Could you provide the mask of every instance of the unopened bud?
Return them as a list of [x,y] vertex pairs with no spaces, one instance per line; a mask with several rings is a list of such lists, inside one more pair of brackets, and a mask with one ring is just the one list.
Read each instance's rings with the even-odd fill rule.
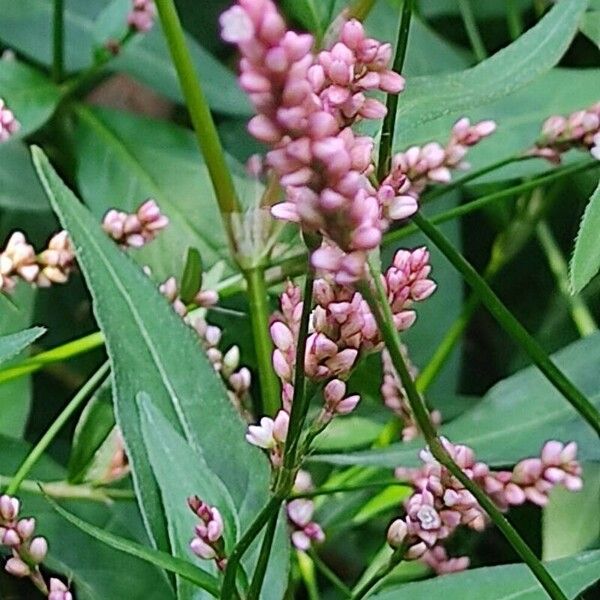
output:
[[407,526],[403,519],[395,519],[389,527],[387,533],[387,539],[388,543],[392,548],[396,549],[401,547],[405,540],[407,535]]
[[31,571],[29,567],[24,561],[19,558],[13,557],[8,560],[5,566],[5,571],[14,576],[19,578],[26,577],[30,575]]
[[29,554],[32,560],[36,563],[42,563],[46,557],[48,550],[48,545],[46,539],[43,537],[35,537],[31,542],[29,548]]

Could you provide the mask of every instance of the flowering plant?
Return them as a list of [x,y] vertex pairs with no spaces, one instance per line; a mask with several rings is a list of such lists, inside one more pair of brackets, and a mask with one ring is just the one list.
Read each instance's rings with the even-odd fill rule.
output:
[[[592,193],[575,239],[568,235],[597,180],[600,163],[600,110],[597,69],[579,67],[598,57],[583,36],[598,44],[595,13],[585,0],[536,1],[485,7],[466,0],[442,8],[414,0],[299,1],[229,0],[218,9],[170,0],[31,1],[31,14],[0,0],[0,170],[3,243],[0,247],[0,508],[1,596],[58,600],[94,598],[216,598],[239,600],[298,598],[505,597],[574,598],[597,584],[600,569],[598,495],[600,348],[594,292],[599,268],[600,187]],[[216,37],[184,34],[178,8],[191,30],[215,23]],[[49,56],[26,32],[40,27],[53,50]],[[197,39],[224,58],[221,64]]]

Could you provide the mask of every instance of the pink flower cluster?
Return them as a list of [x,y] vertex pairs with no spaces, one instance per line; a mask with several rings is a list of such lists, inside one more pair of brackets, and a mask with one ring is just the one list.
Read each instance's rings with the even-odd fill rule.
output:
[[[472,494],[444,467],[437,462],[428,450],[423,450],[420,455],[425,465],[418,469],[397,468],[396,476],[411,483],[416,490],[405,503],[406,517],[395,521],[388,532],[388,538],[393,545],[405,548],[407,559],[420,558],[452,534],[458,526],[464,525],[481,532],[488,523],[487,516]],[[466,475],[484,491],[488,494],[501,510],[506,510],[512,505],[519,505],[528,500],[542,507],[547,503],[550,490],[560,483],[573,492],[582,488],[581,468],[576,459],[577,446],[573,442],[565,445],[557,441],[549,441],[543,447],[540,458],[525,459],[517,464],[512,471],[493,471],[485,463],[476,461],[473,450],[466,445],[454,445],[442,437],[444,448]],[[448,564],[448,561],[440,560],[437,570],[444,572],[464,562]],[[429,564],[436,566],[435,560],[443,558],[441,551],[434,550],[434,554],[429,554]]]
[[21,126],[13,113],[7,106],[4,100],[0,97],[0,143],[5,142],[15,134],[18,132]]
[[556,164],[560,164],[562,154],[573,148],[588,150],[594,158],[600,160],[600,102],[586,109],[577,111],[565,117],[558,115],[549,117],[543,124],[540,137],[533,148],[529,150],[528,154],[542,157]]
[[[311,314],[309,333],[307,339],[304,365],[306,376],[314,382],[324,383],[324,406],[318,418],[319,427],[325,426],[337,415],[346,415],[353,411],[361,398],[357,395],[348,395],[345,382],[360,355],[381,348],[381,340],[375,319],[362,295],[351,287],[338,285],[327,278],[316,279],[313,287],[314,309]],[[424,300],[434,292],[436,285],[429,277],[431,270],[429,263],[429,254],[423,247],[413,251],[401,250],[397,252],[391,265],[382,278],[394,316],[394,321],[399,331],[407,330],[415,322],[416,314],[413,308],[414,303]],[[293,383],[297,357],[296,352],[303,302],[299,288],[290,283],[280,297],[280,312],[272,318],[270,332],[275,348],[272,359],[274,369],[282,383],[282,404],[284,413],[290,413],[294,391]]]
[[304,551],[309,550],[313,543],[322,543],[325,539],[325,535],[319,524],[313,521],[314,509],[315,509],[313,501],[301,498],[287,502],[286,509],[289,523],[292,529],[291,539],[293,544],[296,549]]
[[10,549],[12,555],[6,563],[5,570],[11,575],[22,578],[29,577],[39,590],[46,594],[52,600],[72,600],[72,596],[67,587],[58,579],[50,578],[50,591],[48,588],[40,571],[39,565],[45,560],[48,550],[48,544],[45,538],[40,536],[35,536],[36,520],[32,518],[20,518],[20,502],[17,498],[2,494],[0,498],[0,544]]
[[193,513],[198,517],[199,522],[195,527],[195,535],[190,544],[190,548],[195,555],[204,560],[214,560],[217,567],[221,570],[225,569],[227,562],[225,554],[225,549],[223,537],[224,525],[222,517],[219,511],[216,507],[212,507],[202,501],[198,496],[188,498],[188,504]]
[[[394,367],[388,351],[384,349],[382,353],[383,379],[381,387],[381,393],[386,406],[402,419],[403,428],[401,433],[403,441],[410,441],[416,438],[419,434],[419,430],[410,406],[406,392]],[[402,352],[412,378],[416,379],[418,372],[416,368],[410,360],[406,347],[402,345]],[[441,414],[436,409],[430,413],[430,418],[433,425],[437,427],[441,422]]]
[[168,217],[161,213],[160,209],[155,200],[149,198],[138,208],[136,212],[131,214],[113,209],[109,210],[104,217],[102,225],[105,232],[123,247],[129,247],[140,248],[154,239],[160,231],[167,227],[169,223]]
[[142,33],[150,31],[154,25],[154,23],[156,16],[156,7],[153,0],[132,0],[132,8],[127,17],[127,25],[133,30]]
[[354,280],[364,263],[364,253],[377,247],[381,239],[382,224],[377,196],[367,177],[373,170],[372,157],[373,139],[355,135],[349,127],[359,119],[382,118],[386,113],[385,105],[364,94],[372,89],[397,94],[404,88],[404,79],[389,69],[391,46],[366,37],[362,25],[354,19],[343,26],[339,40],[332,48],[316,54],[311,51],[314,41],[311,35],[300,35],[288,30],[272,0],[239,0],[237,4],[221,16],[223,39],[237,44],[242,54],[240,84],[248,94],[258,113],[249,123],[249,131],[260,140],[273,146],[267,157],[267,164],[276,172],[286,192],[287,201],[273,207],[275,217],[300,223],[305,230],[323,232],[342,252],[341,256],[329,252],[314,258],[316,264],[332,272],[341,273],[341,282]]
[[[395,199],[388,210],[390,218],[403,218],[396,215],[396,211],[408,210],[424,190],[427,185],[438,183],[443,184],[451,182],[452,170],[469,168],[469,164],[464,160],[469,148],[494,132],[496,128],[495,122],[487,119],[472,126],[468,118],[463,117],[454,124],[450,139],[445,147],[436,142],[431,142],[421,147],[413,146],[404,152],[398,153],[393,157],[391,171],[383,181],[378,193],[382,204],[387,205],[388,199]],[[412,212],[416,211],[416,205]]]
[[0,292],[11,292],[19,279],[40,287],[48,287],[53,284],[61,284],[66,283],[74,265],[75,255],[66,232],[62,231],[54,235],[50,240],[46,249],[37,255],[33,247],[22,232],[16,230],[10,237],[5,248],[0,254]]

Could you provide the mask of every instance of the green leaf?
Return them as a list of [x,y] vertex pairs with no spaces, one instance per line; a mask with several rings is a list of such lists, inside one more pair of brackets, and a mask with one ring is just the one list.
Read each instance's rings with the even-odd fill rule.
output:
[[[51,40],[52,4],[46,0],[22,0],[17,3],[12,0],[0,0],[0,39],[6,45],[49,67],[52,61]],[[177,102],[184,103],[178,83],[174,66],[171,62],[159,23],[150,32],[133,40],[116,60],[111,62],[110,68],[124,71]],[[95,21],[101,13],[111,5],[111,0],[70,0],[65,6],[65,61],[68,72],[83,69],[92,65],[93,50],[99,46],[96,37]],[[238,86],[234,72],[226,68],[190,36],[185,36],[210,105],[217,112],[240,116],[252,113],[247,99]],[[129,0],[117,0],[123,5]]]
[[574,293],[579,293],[600,270],[600,245],[598,235],[600,228],[600,182],[591,197],[581,221],[570,266],[570,282]]
[[[49,497],[45,497],[55,511],[70,523],[85,533],[112,548],[138,558],[163,569],[176,574],[197,586],[208,591],[212,596],[217,597],[219,590],[218,580],[213,576],[184,560],[174,557],[167,553],[144,546],[136,542],[115,535],[84,521],[61,507]],[[118,577],[117,572],[113,576]]]
[[[44,565],[49,569],[61,574],[65,580],[71,580],[78,600],[98,600],[128,598],[142,598],[150,600],[171,600],[175,595],[162,570],[137,558],[120,553],[88,536],[66,521],[55,512],[36,487],[35,494],[22,488],[19,492],[23,516],[35,516],[37,524],[36,532],[49,540],[49,553]],[[64,500],[61,504],[64,508],[104,531],[148,543],[135,502],[121,502],[105,505],[100,503]],[[24,442],[11,439],[0,435],[1,475],[7,478],[14,473],[30,450],[30,446]],[[33,481],[63,481],[66,474],[63,468],[44,454],[29,474]]]
[[[23,435],[30,411],[32,394],[31,377],[24,377],[0,385],[0,434],[18,438]],[[13,334],[31,326],[32,322],[36,290],[30,286],[20,283],[8,297],[0,293],[0,335]]]
[[[397,600],[400,596],[416,600],[427,600],[438,597],[441,589],[445,600],[544,600],[548,597],[525,564],[515,564],[469,570],[460,573],[444,576],[442,584],[438,578],[392,587],[374,596],[375,600]],[[600,551],[594,551],[547,563],[550,573],[559,584],[569,599],[574,599],[581,592],[598,580],[600,573]]]
[[[233,500],[243,530],[267,502],[270,476],[267,460],[258,450],[248,445],[244,438],[244,424],[233,408],[224,387],[202,350],[197,337],[176,314],[141,269],[112,243],[102,231],[97,222],[59,178],[40,149],[33,148],[34,162],[54,209],[78,251],[78,262],[90,288],[98,321],[105,335],[107,348],[113,366],[115,411],[132,466],[135,487],[148,532],[157,547],[168,550],[167,526],[158,488],[141,430],[141,416],[134,400],[139,392],[151,393],[153,402],[179,434],[184,436],[189,446],[203,456],[208,468],[222,480]],[[276,539],[275,558],[269,567],[267,584],[274,598],[281,597],[286,581],[287,542],[284,535]]]
[[79,158],[76,176],[83,198],[99,221],[111,207],[133,213],[146,198],[153,197],[170,220],[169,226],[151,243],[134,255],[141,264],[151,266],[156,277],[161,281],[182,271],[184,258],[189,247],[197,247],[208,267],[227,257],[227,244],[209,175],[191,132],[168,123],[134,116],[120,112],[80,107],[77,111],[77,126],[74,138],[75,147]]
[[[218,572],[212,561],[202,561],[194,556],[188,546],[198,520],[187,505],[187,498],[197,495],[209,505],[217,507],[221,513],[224,523],[224,539],[226,552],[231,552],[237,538],[239,528],[232,499],[222,481],[212,473],[201,455],[188,445],[185,439],[176,432],[159,410],[155,407],[147,394],[139,394],[137,400],[142,417],[142,432],[153,471],[158,483],[167,520],[172,554],[182,559],[195,562],[198,566],[216,576]],[[190,599],[196,597],[194,588],[178,579],[179,599]]]
[[542,534],[543,559],[550,560],[570,556],[595,545],[600,539],[600,512],[597,507],[600,496],[600,463],[585,463],[583,467],[584,488],[575,494],[563,488],[558,487],[551,491],[549,504],[543,509]]
[[180,291],[180,296],[182,301],[187,304],[191,303],[201,288],[202,284],[202,278],[203,270],[201,256],[199,252],[196,248],[189,248],[181,280]]
[[580,26],[581,32],[600,48],[600,10],[596,11],[591,11],[586,13],[583,18]]
[[[463,443],[473,448],[479,459],[495,466],[510,465],[525,457],[538,455],[543,444],[547,439],[572,440],[579,442],[579,460],[600,460],[600,449],[593,431],[564,400],[535,367],[529,367],[494,385],[476,406],[441,428],[441,433],[452,441]],[[592,398],[595,405],[600,407],[600,372],[597,368],[600,358],[600,333],[596,333],[567,347],[553,356],[554,363],[588,396]],[[319,456],[318,460],[335,464],[359,464],[393,468],[399,466],[411,466],[419,464],[417,454],[423,443],[420,439],[407,443],[398,443],[385,448],[347,454],[325,455]]]
[[406,89],[402,94],[397,113],[397,122],[400,139],[412,139],[402,133],[407,124],[414,127],[448,115],[459,116],[477,107],[509,94],[551,69],[560,59],[569,46],[577,31],[580,19],[587,5],[587,0],[561,0],[531,29],[509,46],[472,68],[458,73],[408,79]]
[[[72,483],[78,483],[85,481],[94,480],[97,474],[94,463],[98,453],[115,427],[115,420],[113,410],[111,393],[112,383],[109,377],[94,394],[82,412],[75,429],[68,468],[69,475],[68,480]],[[95,473],[90,475],[90,469]]]
[[396,509],[413,493],[413,489],[408,486],[393,485],[386,488],[377,493],[368,500],[352,518],[352,524],[356,526],[370,521],[382,513],[387,511],[393,508]]
[[16,60],[0,60],[0,89],[1,97],[20,123],[21,127],[15,135],[16,139],[25,136],[36,130],[49,120],[56,108],[60,99],[60,93],[59,88],[43,75],[31,67]]
[[14,357],[40,337],[46,330],[42,327],[35,327],[9,335],[0,336],[0,364]]
[[14,139],[0,145],[0,207],[5,210],[35,212],[50,210],[47,200],[31,163],[31,157],[26,146],[19,140]]
[[303,26],[318,36],[322,35],[323,31],[324,23],[326,16],[326,8],[327,0],[283,0],[283,8],[287,14],[301,22]]

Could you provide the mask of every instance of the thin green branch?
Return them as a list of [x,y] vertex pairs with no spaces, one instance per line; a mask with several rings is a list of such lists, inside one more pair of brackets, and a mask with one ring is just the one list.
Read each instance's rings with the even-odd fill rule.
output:
[[[483,490],[468,478],[447,453],[437,436],[424,401],[417,389],[402,355],[401,343],[393,322],[393,318],[386,294],[377,272],[372,272],[371,283],[364,282],[360,286],[360,291],[372,310],[397,373],[405,389],[414,416],[423,434],[431,452],[438,462],[449,470],[475,498],[534,574],[553,600],[566,600],[566,597],[546,569],[516,531]],[[365,594],[354,596],[361,599]]]
[[186,42],[182,26],[173,0],[155,0],[161,23],[178,76],[180,84],[194,128],[197,141],[202,151],[212,182],[226,230],[231,237],[231,226],[230,213],[241,212],[231,173],[229,169],[213,118],[191,58]]
[[55,83],[60,83],[64,76],[64,0],[54,0],[53,13],[53,48],[52,71],[52,78]]
[[568,267],[567,263],[557,242],[547,222],[543,221],[538,224],[536,229],[536,233],[541,246],[545,254],[551,270],[553,274],[562,297],[568,305],[570,315],[580,335],[584,337],[592,334],[598,330],[598,326],[591,312],[585,302],[579,294],[571,294],[569,282]]
[[315,490],[308,491],[291,495],[288,499],[308,498],[312,498],[325,495],[330,495],[340,493],[348,493],[364,491],[370,489],[386,488],[392,486],[406,487],[406,483],[396,479],[387,479],[382,481],[376,481],[353,485],[343,485],[319,488]]
[[314,561],[312,559],[308,554],[302,551],[296,550],[295,553],[301,578],[305,589],[308,600],[321,600],[321,597],[316,578],[315,567]]
[[269,324],[270,310],[268,298],[268,291],[265,279],[264,269],[260,267],[245,271],[254,344],[257,360],[261,392],[262,406],[256,406],[256,414],[265,414],[274,416],[281,406],[279,382],[272,366],[272,345],[269,333]]
[[468,38],[478,63],[487,58],[488,54],[482,39],[472,8],[470,0],[458,0],[459,7]]
[[[106,487],[99,487],[88,484],[71,484],[66,481],[53,481],[47,482],[24,479],[18,488],[22,491],[34,494],[45,495],[57,499],[80,500],[84,500],[110,504],[114,501],[122,501],[135,500],[135,493],[131,490]],[[12,477],[0,475],[0,489],[10,484]]]
[[[388,94],[386,103],[387,111],[383,123],[379,150],[378,165],[378,179],[382,180],[389,169],[393,146],[394,135],[398,102],[398,94]],[[393,70],[397,73],[401,73],[403,68],[407,50],[413,5],[413,0],[403,0],[402,10],[396,47],[396,52],[393,66]]]
[[517,39],[522,34],[524,29],[524,25],[518,2],[515,0],[506,0],[507,22],[510,36],[513,41]]
[[268,521],[261,546],[258,560],[255,569],[247,596],[247,600],[259,600],[262,587],[266,573],[273,543],[279,515],[279,512],[273,512]]
[[[600,161],[585,162],[562,168],[534,178],[526,182],[482,197],[431,217],[431,222],[436,225],[461,217],[481,209],[497,201],[507,199],[555,181],[566,176],[571,175],[600,167]],[[419,228],[413,223],[387,233],[383,236],[384,244],[403,239],[418,232]]]
[[327,564],[321,558],[317,552],[313,550],[309,550],[308,554],[320,573],[341,593],[343,597],[349,598],[353,595],[350,589]]
[[235,592],[235,584],[237,571],[242,557],[271,518],[273,514],[278,514],[281,504],[284,500],[284,496],[280,494],[274,494],[263,508],[237,543],[229,556],[221,590],[220,598],[223,600],[230,600],[233,596]]
[[351,595],[352,600],[360,600],[376,589],[383,581],[400,563],[405,550],[404,548],[400,548],[391,555],[387,563],[378,570],[361,586]]
[[554,364],[549,358],[543,349],[529,334],[500,300],[485,281],[432,223],[418,212],[413,218],[414,222],[421,230],[446,257],[449,261],[462,275],[465,280],[471,287],[498,322],[529,356],[547,378],[592,427],[600,436],[600,414],[584,395]]
[[32,449],[10,481],[5,493],[9,495],[14,495],[18,490],[22,482],[26,477],[62,428],[74,413],[102,382],[108,374],[110,370],[110,365],[108,361],[101,366],[83,386],[58,416],[39,441]]

